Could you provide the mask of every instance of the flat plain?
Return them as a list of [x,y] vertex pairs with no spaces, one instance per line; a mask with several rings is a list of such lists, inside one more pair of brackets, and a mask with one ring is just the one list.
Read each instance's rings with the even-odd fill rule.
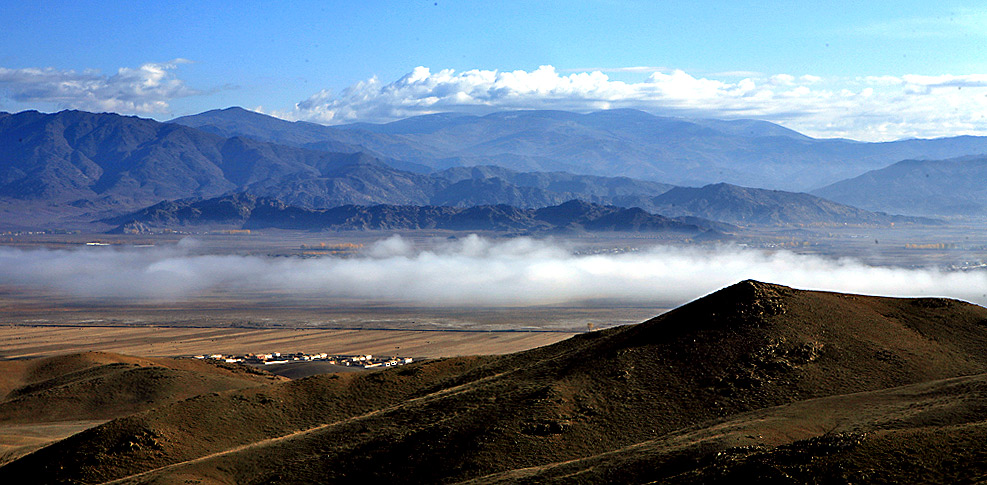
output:
[[0,325],[0,358],[9,359],[49,356],[90,351],[114,352],[137,356],[185,356],[216,353],[229,354],[280,352],[326,352],[332,354],[360,354],[393,355],[432,358],[467,355],[511,353],[557,342],[574,335],[566,332],[496,332],[456,331],[289,329],[196,328],[144,326],[135,327],[47,326]]
[[[668,310],[659,305],[644,306],[610,302],[577,302],[573,304],[514,307],[435,307],[393,302],[292,295],[274,292],[246,294],[211,293],[180,301],[125,301],[78,299],[41,289],[8,286],[0,288],[0,359],[38,357],[89,351],[108,351],[140,356],[183,356],[218,353],[303,352],[394,355],[430,358],[515,352],[553,343],[581,332],[644,321]],[[273,231],[246,235],[196,234],[195,254],[250,254],[277,257],[311,257],[301,249],[323,243],[368,246],[390,234],[378,233],[319,234]],[[188,234],[143,236],[84,234],[7,234],[0,243],[5,247],[63,249],[79,248],[92,241],[124,246],[173,245]],[[446,242],[449,234],[418,231],[401,235],[418,247],[427,248]],[[641,244],[642,240],[599,240],[591,238],[575,243],[589,248]]]
[[[649,306],[607,301],[519,307],[426,307],[405,303],[265,293],[251,294],[201,294],[190,300],[151,302],[80,300],[39,289],[0,286],[0,359],[35,357],[95,350],[146,356],[177,356],[201,354],[288,351],[397,355],[432,358],[466,355],[511,353],[559,341],[580,332],[642,322],[668,310],[660,300]],[[750,232],[737,243],[770,251],[780,249],[835,258],[852,256],[876,265],[907,262],[906,266],[932,266],[960,268],[982,265],[987,239],[969,226],[930,229],[852,228],[776,229]],[[0,238],[1,246],[17,248],[73,249],[94,241],[123,246],[174,245],[187,236],[195,239],[194,254],[248,254],[278,257],[314,257],[307,249],[321,245],[367,247],[393,234],[381,231],[329,233],[274,231],[244,234],[215,233],[139,235],[9,233]],[[644,236],[629,234],[616,237],[582,236],[553,241],[582,254],[647,248],[656,242]],[[456,235],[445,231],[407,231],[397,233],[423,251],[446,243]],[[492,233],[483,236],[496,239],[505,235]]]

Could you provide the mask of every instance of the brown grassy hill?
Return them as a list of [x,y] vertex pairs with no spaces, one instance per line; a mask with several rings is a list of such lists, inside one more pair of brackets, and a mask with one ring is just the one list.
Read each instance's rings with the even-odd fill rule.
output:
[[100,352],[87,353],[28,360],[0,361],[0,465],[50,443],[114,418],[125,416],[163,404],[177,401],[204,393],[252,387],[282,381],[278,377],[253,370],[249,367],[185,359],[147,359]]
[[210,362],[190,359],[140,358],[100,352],[85,353],[24,361],[0,362],[0,374],[5,375],[2,390],[6,392],[0,403],[0,423],[108,419],[123,416],[169,402],[177,401],[205,393],[259,386],[282,379],[241,366],[225,366]]
[[459,358],[431,361],[427,365],[415,364],[398,368],[398,372],[346,373],[316,376],[283,384],[232,392],[205,394],[188,400],[159,407],[137,415],[111,421],[62,441],[0,469],[0,475],[21,476],[30,473],[42,482],[80,481],[84,483],[98,483],[114,478],[285,435],[325,423],[341,422],[353,417],[367,415],[404,403],[429,389],[451,387],[441,383],[451,375],[458,375],[482,362],[482,358]]
[[268,387],[206,396],[161,407],[89,430],[0,468],[0,473],[34,473],[48,482],[71,479],[96,482],[148,471],[134,482],[205,479],[239,483],[389,481],[402,483],[456,481],[598,455],[747,412],[812,399],[987,372],[987,309],[956,301],[940,299],[894,299],[802,291],[747,280],[644,323],[586,334],[546,347],[507,356],[444,360],[368,374],[321,376]]

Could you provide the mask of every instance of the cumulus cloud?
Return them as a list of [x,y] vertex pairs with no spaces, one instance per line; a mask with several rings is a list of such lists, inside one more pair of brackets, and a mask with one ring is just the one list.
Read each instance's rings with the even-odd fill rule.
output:
[[135,68],[121,67],[114,75],[105,75],[95,70],[76,71],[51,68],[30,68],[12,69],[0,67],[0,94],[18,103],[46,103],[62,108],[82,109],[92,111],[108,111],[122,113],[166,113],[171,99],[200,94],[174,75],[179,65],[191,62],[183,59],[176,59],[165,63],[147,63]]
[[432,306],[498,306],[517,307],[542,304],[572,304],[583,300],[607,299],[653,306],[675,306],[747,278],[804,288],[895,296],[946,296],[982,303],[987,302],[987,275],[979,272],[948,272],[932,269],[873,267],[851,259],[836,260],[784,252],[767,252],[727,247],[717,248],[658,247],[636,253],[579,255],[560,245],[523,238],[499,243],[472,236],[422,249],[399,237],[382,240],[356,257],[303,259],[252,256],[196,254],[194,246],[140,249],[87,248],[76,250],[27,250],[0,247],[0,285],[47,289],[60,295],[103,301],[108,297],[129,300],[184,300],[210,291],[247,296],[261,292],[334,298],[354,298]]
[[292,110],[272,113],[287,119],[336,124],[360,121],[384,122],[417,115],[449,111],[481,114],[504,109],[560,109],[584,112],[616,108],[635,108],[660,114],[693,117],[732,118],[754,118],[774,121],[816,137],[843,137],[869,141],[884,141],[902,138],[987,134],[987,74],[927,76],[876,76],[847,79],[827,79],[810,74],[795,75],[784,73],[737,78],[736,73],[722,73],[721,79],[694,76],[681,70],[656,70],[638,82],[615,81],[601,70],[563,74],[547,64],[532,71],[471,70],[462,72],[446,69],[435,72],[422,65],[396,81],[386,83],[375,77],[355,84],[338,93],[323,90],[296,104]]

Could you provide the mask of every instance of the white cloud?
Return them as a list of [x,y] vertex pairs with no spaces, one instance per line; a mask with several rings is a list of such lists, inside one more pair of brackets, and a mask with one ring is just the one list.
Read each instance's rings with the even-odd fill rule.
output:
[[795,81],[795,77],[791,75],[787,74],[778,74],[770,77],[770,84],[788,86],[794,85]]
[[201,93],[186,86],[185,82],[175,76],[174,71],[181,64],[191,62],[183,59],[176,59],[165,63],[147,63],[135,68],[122,67],[113,75],[106,75],[94,70],[76,71],[51,68],[30,68],[12,69],[0,67],[0,94],[16,103],[49,104],[62,108],[82,109],[92,111],[108,111],[122,113],[167,113],[170,100]]
[[375,77],[355,84],[337,94],[324,90],[297,104],[292,110],[272,113],[283,118],[333,124],[361,121],[384,122],[417,115],[451,111],[481,114],[498,110],[521,109],[559,109],[583,112],[616,108],[635,108],[666,115],[721,118],[754,118],[774,121],[816,137],[844,137],[869,141],[880,141],[911,137],[932,137],[987,133],[987,74],[927,76],[874,76],[851,79],[828,79],[809,74],[795,75],[784,73],[769,76],[733,77],[696,77],[681,70],[653,72],[640,82],[616,81],[600,71],[560,74],[553,66],[542,66],[532,71],[473,70],[462,72],[446,69],[435,72],[423,66],[388,84]]

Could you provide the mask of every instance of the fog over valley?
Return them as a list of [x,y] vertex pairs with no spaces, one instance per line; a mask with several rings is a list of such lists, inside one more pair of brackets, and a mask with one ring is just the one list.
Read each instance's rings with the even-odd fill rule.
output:
[[657,246],[618,254],[580,254],[564,241],[527,239],[493,240],[472,235],[452,241],[439,241],[424,249],[396,235],[369,245],[351,257],[297,258],[226,254],[202,254],[195,240],[187,237],[176,245],[152,247],[89,247],[67,250],[0,248],[0,285],[48,290],[62,296],[97,302],[185,301],[213,292],[246,297],[264,292],[271,295],[362,299],[426,306],[492,306],[517,307],[554,304],[575,304],[595,300],[673,307],[743,279],[756,279],[802,288],[890,296],[940,296],[987,304],[987,274],[981,271],[948,271],[940,269],[872,266],[852,258],[838,258],[742,248],[731,244],[712,247]]

